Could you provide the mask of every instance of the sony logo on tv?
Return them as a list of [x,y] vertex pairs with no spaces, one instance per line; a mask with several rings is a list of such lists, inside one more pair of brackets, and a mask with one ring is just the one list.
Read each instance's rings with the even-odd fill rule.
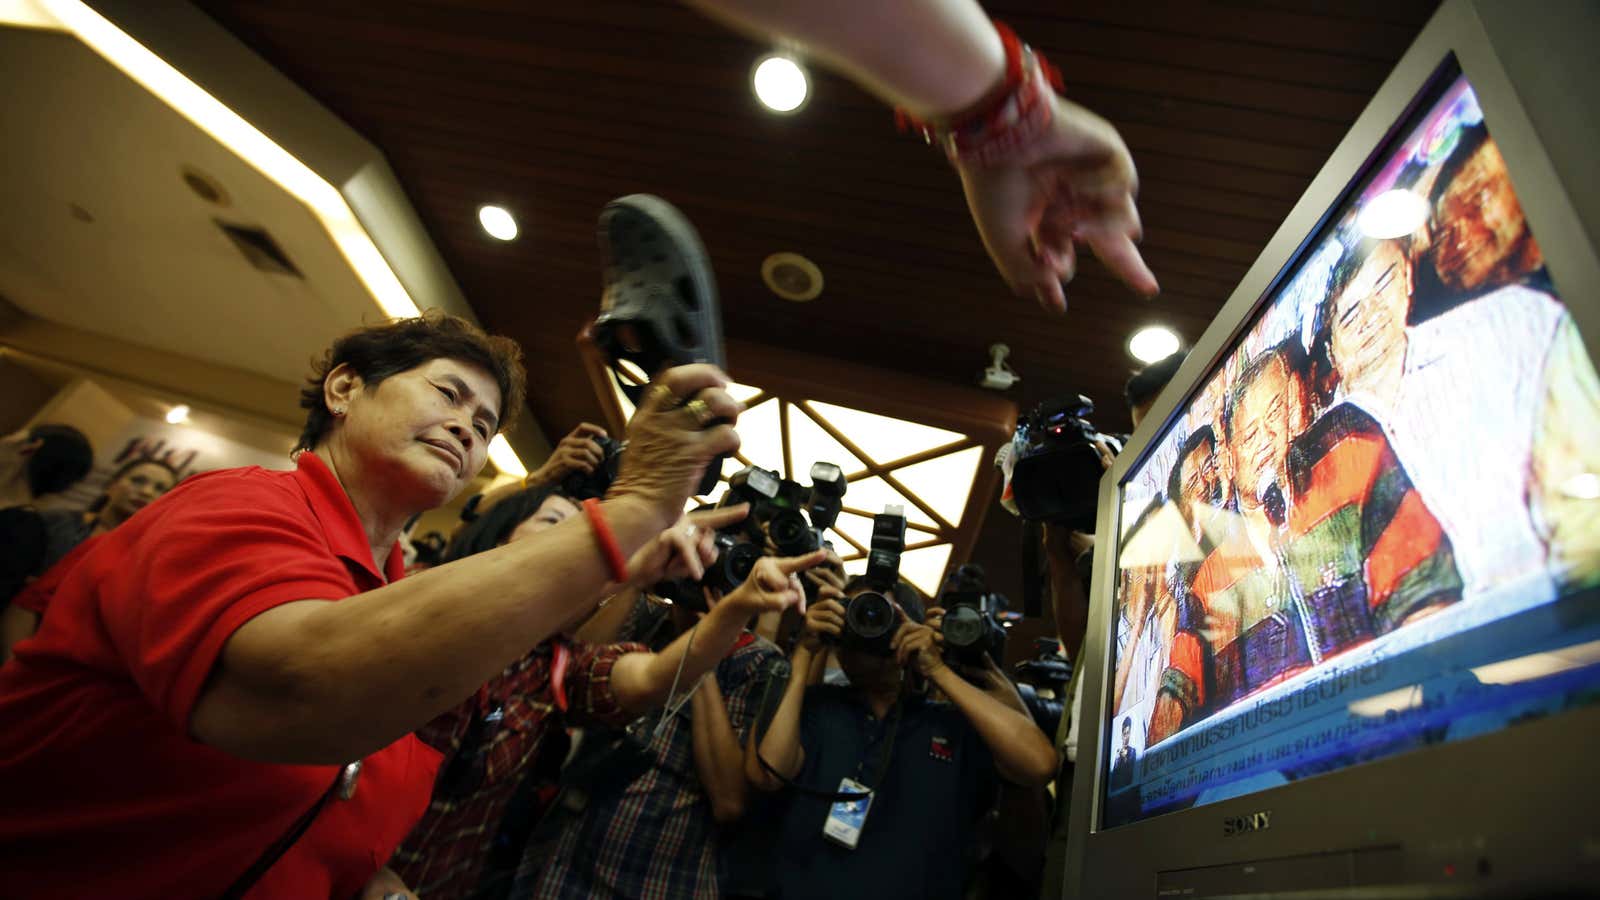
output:
[[1225,837],[1229,837],[1266,830],[1270,827],[1272,811],[1268,810],[1242,816],[1225,818],[1223,832]]

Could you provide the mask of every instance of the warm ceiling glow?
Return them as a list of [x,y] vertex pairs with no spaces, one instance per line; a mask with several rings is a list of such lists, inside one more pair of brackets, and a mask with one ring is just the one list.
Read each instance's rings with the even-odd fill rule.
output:
[[984,454],[981,447],[974,446],[967,449],[895,470],[892,475],[909,491],[922,499],[944,520],[951,523],[960,521],[965,510],[970,490]]
[[[937,594],[953,549],[949,539],[960,526],[985,453],[963,434],[860,410],[811,400],[797,401],[769,395],[743,413],[737,423],[742,443],[736,459],[730,458],[722,464],[723,482],[708,495],[689,499],[686,509],[718,500],[727,489],[726,479],[751,463],[806,485],[813,462],[829,462],[839,465],[849,480],[843,504],[868,515],[842,512],[828,535],[852,575],[864,573],[874,515],[890,504],[903,507],[909,525],[907,545],[927,544],[902,553],[901,575],[930,597]],[[757,387],[733,383],[727,391],[742,403],[765,393]],[[612,391],[626,420],[635,411],[612,378]],[[829,432],[831,428],[871,457],[866,459],[848,449]],[[871,468],[876,466],[905,487],[904,493]],[[926,454],[932,457],[900,466],[896,463]],[[788,431],[788,460],[784,460],[784,423]],[[922,505],[937,514],[931,517]]]
[[1567,479],[1560,485],[1560,490],[1571,498],[1583,500],[1595,500],[1600,499],[1600,474],[1584,472]]
[[488,453],[490,460],[501,474],[509,475],[520,479],[529,474],[517,455],[511,447],[503,434],[498,434],[491,441],[488,448]]
[[841,432],[875,463],[887,464],[921,452],[964,440],[962,434],[917,423],[840,406],[812,401],[808,405]]
[[185,404],[180,404],[173,407],[166,413],[165,418],[169,424],[182,424],[188,421],[191,410],[189,406]]
[[1148,364],[1164,359],[1179,350],[1181,343],[1177,335],[1167,328],[1155,326],[1142,329],[1134,334],[1128,344],[1128,351],[1135,359]]
[[1364,205],[1357,217],[1357,225],[1362,234],[1370,238],[1383,240],[1400,238],[1415,232],[1425,224],[1429,210],[1427,200],[1408,189],[1397,188],[1382,193]]
[[755,68],[752,77],[753,88],[759,100],[768,108],[777,112],[793,112],[803,105],[808,95],[808,79],[804,70],[791,58],[780,55],[770,55],[761,60]]
[[[187,77],[79,0],[38,0],[32,3],[7,3],[0,7],[0,21],[39,25],[39,18],[48,17],[59,29],[71,33],[99,55],[306,206],[312,211],[381,309],[390,317],[418,316],[418,308],[337,189],[271,139]],[[28,15],[13,16],[13,8]]]
[[518,234],[518,227],[515,220],[509,211],[502,207],[491,205],[484,205],[479,208],[478,217],[483,229],[491,236],[502,241],[510,241],[516,238]]

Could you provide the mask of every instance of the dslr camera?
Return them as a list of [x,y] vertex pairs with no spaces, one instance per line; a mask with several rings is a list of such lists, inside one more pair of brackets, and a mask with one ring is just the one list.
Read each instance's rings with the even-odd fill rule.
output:
[[561,492],[576,502],[592,499],[603,498],[616,478],[619,470],[621,454],[625,446],[623,442],[604,436],[593,438],[602,448],[602,461],[592,472],[575,471],[566,475],[560,485]]
[[[747,503],[752,507],[745,526],[760,525],[771,539],[778,554],[784,556],[798,556],[818,550],[825,544],[823,533],[837,521],[846,489],[846,480],[839,465],[818,461],[810,469],[811,487],[779,477],[777,472],[751,466],[729,477],[730,487],[720,505]],[[751,528],[752,537],[759,537],[758,529]]]
[[1012,678],[1024,703],[1038,727],[1051,737],[1057,733],[1065,705],[1072,700],[1066,694],[1066,688],[1071,679],[1072,665],[1059,656],[1060,642],[1052,637],[1035,639],[1035,657],[1020,662],[1013,668]]
[[1100,479],[1105,472],[1095,445],[1100,441],[1119,453],[1127,436],[1102,433],[1089,421],[1095,406],[1089,398],[1079,394],[1075,399],[1039,405],[1020,421],[1014,438],[1010,487],[1017,512],[1026,520],[1061,525],[1076,531],[1091,532],[1095,529]]
[[[847,483],[839,466],[819,461],[812,466],[810,488],[780,477],[777,472],[750,466],[730,477],[728,489],[718,506],[750,503],[750,512],[745,520],[723,528],[713,537],[718,557],[707,569],[702,584],[727,594],[743,583],[765,551],[765,540],[770,536],[779,556],[800,556],[821,548],[826,542],[822,534],[837,521]],[[698,586],[690,584],[663,585],[657,592],[694,610],[705,605]],[[806,585],[809,597],[814,600],[814,587],[808,580]]]
[[898,579],[900,559],[905,543],[906,519],[902,506],[891,505],[875,517],[866,575],[869,589],[848,600],[845,607],[845,623],[840,639],[840,646],[886,657],[892,653],[890,646],[903,614],[889,597]]
[[961,565],[947,580],[938,601],[944,612],[941,628],[946,655],[966,665],[979,665],[986,655],[999,663],[1003,660],[1006,632],[1001,620],[1010,605],[1003,595],[989,592],[982,567],[972,564]]

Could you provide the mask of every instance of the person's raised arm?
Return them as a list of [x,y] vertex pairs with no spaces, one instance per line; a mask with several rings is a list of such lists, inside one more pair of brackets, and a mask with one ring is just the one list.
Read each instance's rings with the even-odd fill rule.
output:
[[631,653],[618,658],[610,676],[613,693],[624,710],[635,713],[655,708],[666,700],[675,680],[684,691],[726,656],[752,617],[768,610],[781,610],[798,603],[804,594],[795,574],[823,560],[819,550],[802,557],[782,558],[763,557],[759,559],[744,582],[712,607],[700,621],[659,653]]
[[805,757],[800,738],[800,729],[804,695],[809,685],[803,674],[809,671],[814,657],[822,654],[823,635],[841,635],[844,623],[844,608],[837,598],[843,596],[835,589],[828,585],[820,590],[818,601],[807,609],[804,628],[796,642],[791,658],[791,674],[780,702],[764,734],[758,734],[754,725],[746,744],[744,774],[751,784],[764,791],[775,791],[783,787],[783,779],[793,779],[801,772]]
[[915,3],[862,0],[687,0],[693,6],[747,34],[794,43],[892,105],[902,106],[925,118],[957,113],[977,103],[1003,78],[1006,60],[1003,44],[980,6],[972,0],[925,0]]
[[[741,30],[769,40],[791,43],[944,134],[951,122],[961,122],[965,150],[954,154],[972,215],[992,259],[1015,293],[1035,296],[1047,310],[1065,311],[1064,284],[1076,274],[1076,244],[1087,244],[1106,266],[1137,292],[1150,296],[1160,289],[1135,246],[1143,231],[1134,202],[1139,181],[1130,155],[1117,130],[1094,113],[1060,97],[1049,83],[1044,65],[1031,66],[1016,44],[1007,45],[975,0],[926,0],[910,3],[887,0],[687,0],[692,5]],[[1024,103],[1031,90],[1047,97],[1045,103]],[[1010,117],[994,115],[1001,108],[1025,111]]]
[[724,824],[737,820],[744,815],[748,785],[744,774],[743,753],[729,718],[725,702],[715,677],[707,677],[693,695],[691,724],[692,730],[692,752],[697,773],[709,800],[714,821]]
[[[280,763],[341,764],[376,751],[432,719],[589,608],[614,578],[593,526],[580,516],[530,538],[423,572],[378,589],[348,598],[307,599],[275,606],[240,625],[227,640],[189,716],[189,731],[196,739],[242,757]],[[737,434],[727,424],[702,430],[695,412],[678,407],[682,398],[697,396],[720,418],[733,422],[743,407],[722,390],[727,377],[711,366],[687,366],[667,372],[650,391],[629,429],[630,449],[611,495],[600,507],[625,560],[676,521],[708,461],[739,446]]]
[[929,626],[906,622],[896,634],[891,644],[902,666],[914,664],[917,671],[941,690],[969,721],[991,750],[997,769],[1005,779],[1019,785],[1041,787],[1055,775],[1057,758],[1050,741],[1029,717],[995,696],[969,683],[945,664],[939,652],[936,632]]

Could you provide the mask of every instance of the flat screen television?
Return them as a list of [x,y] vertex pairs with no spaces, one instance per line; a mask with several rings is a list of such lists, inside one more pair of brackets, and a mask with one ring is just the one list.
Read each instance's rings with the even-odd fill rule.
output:
[[1600,279],[1593,238],[1597,76],[1588,46],[1600,32],[1596,5],[1456,2],[1441,7],[1224,308],[1104,481],[1065,891],[1067,897],[1448,896],[1600,888],[1600,380]]

